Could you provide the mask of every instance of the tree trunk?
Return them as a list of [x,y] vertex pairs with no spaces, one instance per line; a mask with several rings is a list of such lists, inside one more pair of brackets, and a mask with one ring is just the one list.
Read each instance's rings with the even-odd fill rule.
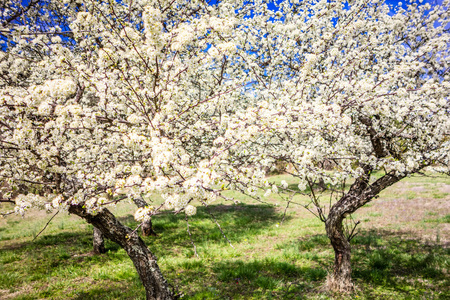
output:
[[96,254],[101,254],[106,253],[105,245],[104,244],[104,238],[103,234],[100,230],[95,227],[94,226],[93,233],[93,252]]
[[156,261],[156,257],[152,254],[141,238],[128,227],[121,224],[109,210],[105,209],[95,215],[89,215],[81,205],[73,205],[69,207],[69,212],[77,215],[84,219],[102,232],[105,237],[119,244],[125,250],[132,261],[138,273],[146,291],[146,299],[153,299],[157,300],[174,299],[174,295],[163,276]]
[[333,291],[346,293],[353,291],[354,287],[351,278],[351,250],[350,243],[344,235],[343,222],[346,216],[351,214],[377,196],[379,192],[397,182],[406,176],[405,174],[399,176],[394,173],[388,173],[371,184],[369,182],[370,176],[372,168],[365,166],[363,175],[355,180],[347,194],[342,197],[339,201],[332,206],[325,222],[326,231],[334,250],[335,254],[335,259],[333,272],[328,279],[328,287]]
[[151,219],[147,221],[144,221],[141,227],[142,229],[142,235],[145,236],[157,236],[156,232],[154,231],[152,227],[152,223]]
[[327,282],[329,290],[344,293],[352,292],[354,288],[351,277],[351,263],[350,259],[351,255],[351,250],[350,243],[344,235],[343,226],[343,215],[340,214],[339,206],[334,205],[330,212],[326,221],[326,231],[334,250],[335,256],[333,274],[330,274]]
[[326,185],[323,178],[320,178],[317,184],[318,188],[318,190],[322,192],[326,190]]
[[[141,227],[143,236],[157,236],[156,232],[154,231],[152,227],[152,222],[150,218],[148,221],[143,221],[143,223]],[[133,200],[134,202],[139,208],[148,206],[148,204],[142,199],[138,198],[134,198]]]

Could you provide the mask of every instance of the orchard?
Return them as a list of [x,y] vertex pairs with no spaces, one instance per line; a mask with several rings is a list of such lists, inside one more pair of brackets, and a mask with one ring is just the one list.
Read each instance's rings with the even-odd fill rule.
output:
[[[132,260],[146,291],[146,299],[172,299],[176,297],[159,269],[156,257],[138,235],[138,231],[121,224],[109,208],[123,201],[137,202],[134,218],[144,224],[164,211],[195,216],[198,206],[207,206],[221,198],[228,199],[224,192],[233,190],[262,201],[273,193],[285,198],[287,207],[295,194],[309,195],[310,203],[306,207],[322,221],[335,254],[334,266],[327,281],[327,289],[340,293],[351,293],[354,289],[351,274],[351,242],[357,223],[346,231],[346,220],[357,210],[377,197],[381,191],[406,177],[427,172],[450,174],[450,109],[449,2],[438,5],[410,3],[393,8],[380,1],[283,1],[275,3],[264,1],[158,1],[34,0],[28,1],[6,0],[0,7],[0,35],[3,43],[0,55],[0,180],[3,190],[0,202],[14,203],[14,211],[1,213],[26,215],[31,208],[77,215],[93,225],[101,234],[120,245]],[[268,171],[280,162],[297,182],[297,188],[271,182]],[[161,205],[151,205],[155,192],[165,200]]]

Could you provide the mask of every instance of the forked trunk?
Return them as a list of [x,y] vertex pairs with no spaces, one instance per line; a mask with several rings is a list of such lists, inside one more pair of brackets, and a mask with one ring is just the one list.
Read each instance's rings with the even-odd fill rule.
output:
[[156,257],[152,254],[138,234],[132,231],[129,227],[125,226],[118,221],[112,213],[105,209],[94,216],[87,213],[85,209],[79,205],[71,205],[68,212],[78,215],[93,225],[101,231],[105,237],[119,244],[125,250],[132,261],[138,273],[146,291],[146,299],[159,299],[157,300],[174,299],[174,295],[163,276],[156,261]]
[[329,289],[336,292],[345,293],[352,292],[354,288],[351,277],[351,248],[350,243],[345,236],[343,230],[343,216],[339,214],[339,209],[332,209],[326,222],[326,231],[334,250],[335,254],[333,273],[329,275],[327,284]]
[[93,252],[96,254],[101,254],[106,253],[106,249],[104,243],[104,238],[103,234],[100,230],[95,227],[94,226],[93,233]]

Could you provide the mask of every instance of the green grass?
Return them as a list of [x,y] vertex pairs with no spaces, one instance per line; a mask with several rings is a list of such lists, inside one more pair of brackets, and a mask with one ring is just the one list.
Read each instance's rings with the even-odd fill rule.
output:
[[[273,195],[264,201],[278,206],[259,203],[241,197],[236,193],[230,191],[228,195],[246,204],[215,203],[210,208],[233,246],[228,244],[204,207],[198,207],[198,213],[189,219],[191,234],[200,258],[196,258],[187,232],[184,215],[162,214],[154,217],[153,224],[158,236],[143,238],[159,259],[159,264],[166,278],[183,299],[341,299],[342,297],[325,292],[323,286],[334,259],[334,254],[324,231],[323,224],[303,208],[291,204],[283,221],[284,202]],[[450,238],[442,228],[450,221],[450,211],[442,211],[442,204],[449,200],[448,194],[438,198],[430,191],[436,191],[438,186],[450,183],[449,178],[427,179],[411,177],[402,185],[393,186],[378,199],[361,209],[354,218],[363,221],[358,234],[352,241],[353,276],[357,289],[350,299],[450,299],[449,285],[450,251],[447,246]],[[40,237],[32,241],[51,216],[40,212],[22,218],[13,216],[0,220],[0,299],[144,299],[144,291],[132,264],[124,251],[110,241],[106,242],[107,254],[93,256],[91,240],[92,227],[74,216],[59,214]],[[124,203],[113,209],[120,221],[133,228],[137,225],[132,216],[134,209],[132,205]],[[281,175],[270,178],[278,182],[284,179],[295,189],[295,179]],[[425,200],[428,206],[420,211],[413,205],[418,205]],[[424,187],[413,192],[405,188],[410,185]],[[308,197],[296,196],[294,200],[304,203]],[[422,200],[411,198],[412,193],[419,194]],[[420,212],[422,217],[415,218]]]
[[450,223],[450,214],[448,214],[443,217],[435,219],[425,219],[424,222],[441,223]]

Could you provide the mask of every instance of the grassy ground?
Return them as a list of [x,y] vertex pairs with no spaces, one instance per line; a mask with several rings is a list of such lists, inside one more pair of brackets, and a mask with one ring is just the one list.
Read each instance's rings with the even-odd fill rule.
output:
[[[186,299],[339,299],[339,296],[326,293],[322,288],[333,261],[333,252],[324,233],[324,225],[302,207],[291,204],[282,223],[285,202],[277,198],[269,198],[268,202],[276,205],[268,205],[241,199],[244,204],[217,203],[210,208],[234,247],[229,246],[203,206],[198,208],[198,214],[189,220],[192,237],[200,257],[195,257],[194,250],[186,230],[184,215],[165,214],[154,217],[153,222],[159,237],[144,238],[150,249],[158,256],[161,269],[172,286]],[[379,198],[358,211],[354,217],[362,222],[359,233],[352,242],[353,276],[358,290],[348,298],[357,299],[450,299],[449,281],[450,249],[450,179],[445,177],[429,178],[411,177],[384,191]],[[0,219],[0,299],[144,299],[144,292],[133,266],[124,251],[111,242],[107,242],[108,253],[98,256],[91,255],[91,227],[76,217],[62,214],[55,217],[44,233],[32,241],[51,216],[39,211],[28,215],[23,219],[16,216]],[[135,207],[122,203],[114,210],[122,222],[132,227],[137,225],[132,216]],[[287,180],[294,188],[295,180],[285,176],[275,176],[274,181]],[[296,197],[295,202],[304,203],[308,199]]]

